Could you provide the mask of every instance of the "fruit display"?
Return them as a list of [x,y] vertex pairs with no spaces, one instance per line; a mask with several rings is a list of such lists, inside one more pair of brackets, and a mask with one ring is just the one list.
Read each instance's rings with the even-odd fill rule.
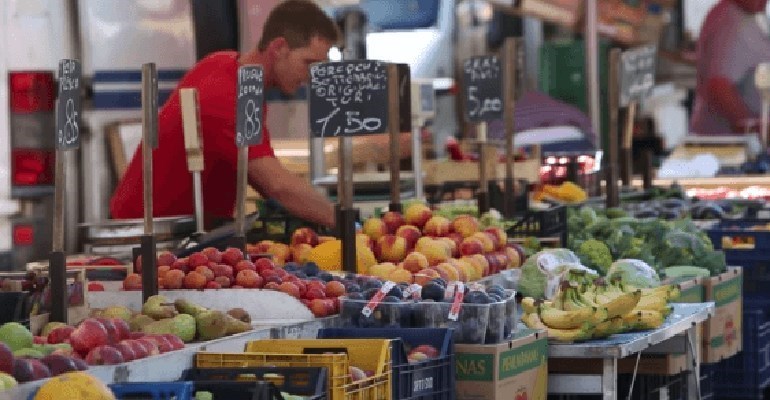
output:
[[37,391],[32,399],[35,400],[51,400],[65,398],[72,400],[113,400],[116,398],[112,391],[103,383],[96,378],[89,374],[84,372],[69,372],[57,376],[44,383]]
[[418,363],[426,360],[435,359],[440,356],[440,351],[433,346],[424,344],[422,345],[418,345],[411,348],[407,349],[407,359],[409,363]]
[[244,332],[252,329],[249,315],[241,307],[226,312],[208,309],[184,299],[179,299],[171,301],[163,295],[156,295],[148,298],[143,305],[140,313],[134,313],[122,306],[116,306],[92,312],[95,316],[102,317],[106,315],[115,316],[127,324],[131,336],[146,337],[176,338],[170,347],[161,341],[158,346],[161,353],[169,350],[183,347],[185,343],[218,339],[226,336]]
[[561,342],[576,342],[609,337],[617,333],[655,329],[662,325],[672,309],[668,304],[679,296],[679,290],[676,286],[666,285],[649,288],[640,288],[624,283],[619,279],[609,281],[578,270],[571,270],[567,280],[563,281],[552,300],[536,300],[532,297],[524,297],[521,303],[523,312],[522,320],[530,329],[547,329],[549,339]]
[[512,332],[515,322],[515,300],[511,293],[496,285],[485,289],[479,285],[472,288],[458,283],[448,285],[442,278],[435,278],[421,287],[416,285],[397,284],[391,281],[383,283],[373,278],[359,277],[361,291],[349,291],[348,295],[341,299],[341,316],[343,326],[366,328],[452,328],[456,343],[499,343]]

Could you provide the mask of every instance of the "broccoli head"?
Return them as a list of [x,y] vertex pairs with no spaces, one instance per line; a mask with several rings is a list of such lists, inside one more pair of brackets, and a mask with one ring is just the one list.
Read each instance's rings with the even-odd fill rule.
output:
[[613,261],[612,254],[608,246],[603,242],[594,239],[590,239],[581,243],[576,252],[582,264],[589,268],[599,271],[603,275],[605,275]]

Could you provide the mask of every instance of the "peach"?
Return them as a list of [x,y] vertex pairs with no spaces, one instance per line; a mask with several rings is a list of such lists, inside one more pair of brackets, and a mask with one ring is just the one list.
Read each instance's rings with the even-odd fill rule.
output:
[[222,262],[228,265],[235,267],[238,262],[245,259],[243,252],[239,248],[230,247],[225,250],[222,254]]
[[238,273],[235,280],[236,284],[245,288],[260,288],[263,283],[263,279],[256,272],[252,270],[247,269],[239,272]]
[[460,255],[458,246],[457,245],[454,240],[449,238],[443,237],[436,239],[440,242],[446,247],[449,253],[450,257],[454,257]]
[[279,285],[279,290],[295,298],[299,299],[300,297],[300,291],[298,287],[294,284],[290,282],[284,282]]
[[508,239],[507,234],[502,228],[496,227],[488,227],[483,231],[492,235],[496,250],[501,250],[506,247]]
[[275,243],[268,249],[267,253],[273,255],[273,260],[276,265],[281,267],[288,261],[291,254],[291,251],[288,245],[281,243]]
[[[431,239],[431,243],[424,243],[423,246],[418,246],[417,251],[421,252],[427,258],[429,265],[436,265],[446,261],[446,260],[450,258],[451,254],[445,243],[443,243],[440,241]],[[418,241],[418,245],[420,244]]]
[[457,269],[451,264],[447,262],[444,262],[439,264],[434,268],[438,271],[440,275],[445,276],[447,281],[459,281],[459,273]]
[[424,204],[418,203],[411,204],[405,211],[404,217],[406,224],[417,226],[419,228],[423,228],[426,224],[432,217],[432,213],[431,209]]
[[373,217],[366,220],[363,225],[362,232],[368,236],[373,240],[377,240],[384,235],[388,233],[388,228],[382,219]]
[[254,245],[253,248],[253,252],[259,254],[264,254],[269,252],[269,250],[275,242],[274,241],[266,240],[262,240]]
[[123,282],[123,289],[128,291],[137,290],[142,290],[142,279],[141,275],[134,273],[131,274],[127,275]]
[[424,254],[417,252],[412,252],[407,255],[403,262],[403,268],[413,273],[426,269],[429,265],[428,259],[426,258]]
[[326,292],[327,296],[332,297],[338,297],[344,295],[346,292],[345,286],[341,282],[335,281],[330,281],[326,286]]
[[205,289],[220,289],[222,288],[221,284],[213,280],[206,283]]
[[318,236],[316,232],[309,228],[306,227],[297,229],[293,232],[290,243],[291,245],[304,244],[309,244],[310,246],[314,246],[318,245]]
[[382,220],[386,227],[388,234],[395,234],[398,228],[405,224],[405,220],[403,216],[400,212],[388,211],[383,215]]
[[177,259],[176,255],[175,255],[169,251],[163,251],[158,254],[156,261],[156,265],[161,266],[165,265],[170,266],[174,263]]
[[468,215],[462,215],[457,217],[453,220],[451,225],[454,232],[460,233],[464,238],[470,236],[479,231],[479,221],[475,217]]
[[411,284],[414,279],[412,273],[402,268],[396,268],[387,276],[387,280],[397,283],[404,283]]
[[172,268],[168,265],[159,265],[157,269],[157,274],[158,278],[162,278],[161,279],[165,277],[165,274]]
[[428,269],[434,270],[439,276],[442,279],[446,282],[450,281],[449,280],[448,278],[449,278],[445,269],[439,269],[438,266],[432,266]]
[[197,271],[192,271],[186,275],[184,279],[183,284],[184,288],[189,289],[203,289],[208,281],[206,276],[202,273]]
[[[382,263],[374,265],[375,266],[370,267],[369,271],[369,275],[379,278],[383,279],[387,279],[390,273],[397,269],[396,265],[387,261],[386,263]],[[310,286],[307,287],[310,289]]]
[[357,233],[356,236],[357,242],[357,246],[368,247],[371,251],[375,251],[376,243],[376,241],[375,241],[367,235],[362,233]]
[[188,258],[188,263],[191,269],[193,270],[199,266],[208,266],[210,261],[208,257],[204,254],[200,252],[192,253]]
[[228,288],[231,286],[232,282],[232,278],[227,276],[217,276],[214,281],[218,283],[219,284],[221,288]]
[[477,232],[469,237],[476,238],[481,242],[484,253],[489,253],[495,251],[495,245],[494,241],[496,238],[490,234],[485,232]]
[[296,244],[291,246],[291,259],[295,262],[303,264],[307,261],[309,255],[313,248],[310,244],[305,243]]
[[455,265],[462,274],[463,272],[468,281],[478,281],[484,276],[483,273],[484,272],[480,266],[471,264],[464,260],[457,260]]
[[508,257],[509,261],[507,268],[510,269],[515,268],[519,268],[523,262],[519,252],[515,248],[511,247],[505,247],[504,251]]
[[310,309],[315,317],[320,318],[324,317],[328,315],[328,308],[326,302],[322,299],[313,299],[310,304]]
[[187,258],[181,258],[172,263],[171,268],[175,270],[179,270],[186,274],[190,269]]
[[491,267],[487,259],[484,255],[476,254],[478,255],[474,255],[467,257],[472,265],[474,260],[478,264],[483,272],[483,275],[487,276],[496,273],[492,271]]
[[398,228],[396,235],[402,237],[406,240],[408,250],[409,249],[413,249],[415,246],[417,241],[421,238],[422,234],[419,228],[411,225],[405,225]]
[[202,250],[201,253],[207,256],[211,262],[217,263],[217,264],[222,262],[222,254],[217,248],[213,247],[207,247]]
[[472,236],[464,239],[460,246],[460,254],[464,256],[468,256],[476,254],[482,254],[484,250],[482,243],[478,238]]
[[404,259],[407,251],[407,241],[402,237],[388,234],[382,237],[378,240],[376,253],[380,261],[385,261],[397,263]]
[[211,269],[214,274],[215,278],[223,276],[232,279],[234,276],[234,271],[233,267],[230,266],[225,264],[218,264],[211,268]]
[[451,225],[449,220],[442,216],[432,216],[426,223],[423,229],[423,233],[426,235],[436,237],[441,237],[445,236],[449,234]]
[[196,272],[203,274],[206,278],[207,282],[213,281],[215,277],[215,275],[213,271],[209,268],[205,266],[200,266],[195,269],[195,273]]
[[433,279],[442,277],[441,276],[438,271],[428,268],[419,271],[414,274],[414,279],[415,283],[421,286],[425,285]]
[[176,270],[171,270],[166,273],[163,279],[165,288],[170,290],[179,289],[183,287],[185,275],[183,271],[174,269]]
[[[467,282],[470,280],[470,276],[467,273],[467,268],[463,266],[463,263],[456,259],[451,259],[446,262],[454,267],[457,272],[458,276],[458,280],[463,282]],[[469,266],[468,268],[473,269]]]

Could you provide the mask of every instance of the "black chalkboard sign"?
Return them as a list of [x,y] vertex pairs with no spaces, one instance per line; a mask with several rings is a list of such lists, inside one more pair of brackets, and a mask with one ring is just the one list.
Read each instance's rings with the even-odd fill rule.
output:
[[239,66],[238,75],[238,79],[236,111],[236,145],[240,148],[261,144],[262,140],[263,115],[262,111],[264,94],[263,75],[263,70],[261,66],[253,65]]
[[621,107],[626,107],[633,101],[640,101],[647,97],[654,86],[655,80],[657,49],[656,45],[648,45],[624,51],[621,55],[620,66],[620,90],[621,96],[620,103]]
[[481,122],[501,119],[503,115],[502,86],[503,86],[501,64],[497,56],[481,56],[466,59],[463,64],[463,94],[466,105],[465,116],[468,122]]
[[56,148],[61,150],[78,148],[80,143],[79,130],[79,125],[81,110],[80,88],[81,78],[81,67],[78,60],[65,59],[60,61],[58,75],[58,95],[56,103]]
[[309,115],[311,132],[316,137],[355,136],[388,132],[388,110],[387,70],[385,63],[369,60],[348,61],[313,64],[310,69]]

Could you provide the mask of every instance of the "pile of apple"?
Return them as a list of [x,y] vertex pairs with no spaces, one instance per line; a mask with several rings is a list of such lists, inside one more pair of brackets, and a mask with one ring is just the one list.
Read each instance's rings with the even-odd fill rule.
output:
[[506,269],[517,268],[523,263],[525,256],[523,249],[516,244],[507,244],[507,235],[503,229],[496,227],[490,227],[483,229],[478,219],[470,215],[462,215],[450,220],[442,216],[434,215],[429,207],[423,204],[416,203],[409,206],[403,215],[398,212],[387,212],[380,218],[370,218],[364,222],[363,231],[371,240],[372,248],[379,263],[369,269],[369,275],[396,282],[416,283],[422,285],[438,277],[448,281],[474,281]]

